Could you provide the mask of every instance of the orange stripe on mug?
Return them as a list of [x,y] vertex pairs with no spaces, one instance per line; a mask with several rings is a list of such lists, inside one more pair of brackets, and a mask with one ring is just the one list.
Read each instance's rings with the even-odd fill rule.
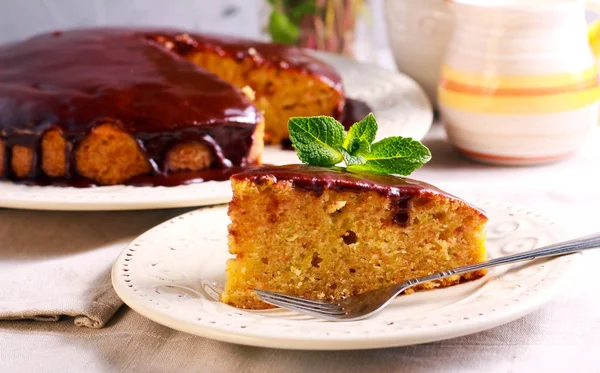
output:
[[467,112],[497,114],[537,114],[563,112],[577,109],[595,104],[598,98],[598,87],[581,91],[563,93],[547,95],[525,96],[501,96],[479,95],[457,92],[445,89],[442,85],[438,91],[438,96],[440,105]]
[[549,87],[530,87],[498,88],[475,86],[449,80],[442,77],[439,85],[444,89],[460,93],[484,96],[537,96],[558,94],[572,92],[584,91],[598,87],[598,82],[596,78],[591,79],[587,81],[581,81],[570,85]]
[[487,89],[520,89],[524,87],[551,88],[575,85],[580,83],[598,79],[598,70],[595,64],[586,69],[578,71],[549,74],[535,75],[498,75],[498,72],[494,70],[473,73],[452,68],[446,64],[442,66],[440,75],[442,79],[470,86],[483,87]]

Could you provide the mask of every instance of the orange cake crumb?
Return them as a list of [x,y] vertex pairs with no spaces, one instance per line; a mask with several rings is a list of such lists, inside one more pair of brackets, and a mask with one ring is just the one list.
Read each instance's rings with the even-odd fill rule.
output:
[[[312,299],[327,300],[339,299],[406,280],[465,265],[486,260],[484,224],[488,220],[482,212],[463,201],[426,184],[394,176],[368,175],[356,175],[308,166],[283,166],[256,169],[232,176],[234,197],[229,206],[229,251],[236,257],[227,263],[227,280],[221,301],[240,308],[259,309],[272,307],[258,299],[253,289],[264,289]],[[484,276],[485,270],[458,276],[454,276],[421,285],[416,290],[449,286]]]

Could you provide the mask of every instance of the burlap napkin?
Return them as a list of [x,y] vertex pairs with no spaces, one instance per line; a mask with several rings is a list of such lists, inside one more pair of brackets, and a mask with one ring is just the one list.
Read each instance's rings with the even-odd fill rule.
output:
[[27,211],[0,209],[0,320],[31,319],[45,321],[56,321],[65,316],[73,317],[76,325],[100,329],[123,304],[111,287],[110,272],[112,264],[122,249],[135,237],[165,220],[182,213],[187,210],[169,210],[126,212],[57,212]]

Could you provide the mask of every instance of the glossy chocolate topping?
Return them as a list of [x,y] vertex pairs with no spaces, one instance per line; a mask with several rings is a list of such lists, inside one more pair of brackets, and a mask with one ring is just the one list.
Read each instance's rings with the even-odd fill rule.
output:
[[154,167],[155,174],[165,174],[162,164],[164,153],[173,143],[183,140],[201,141],[213,148],[219,167],[246,166],[246,156],[252,144],[254,130],[262,118],[260,113],[244,94],[230,84],[205,71],[184,58],[186,54],[195,51],[209,51],[239,59],[251,58],[256,65],[266,64],[283,69],[293,69],[318,77],[331,86],[341,91],[341,79],[331,67],[297,48],[225,37],[189,34],[173,30],[109,29],[77,30],[40,35],[27,40],[0,47],[0,137],[4,139],[7,147],[18,145],[37,147],[44,132],[51,128],[58,128],[73,146],[98,124],[109,122],[116,124],[136,138]]
[[346,171],[342,168],[328,168],[306,165],[294,164],[294,165],[254,167],[232,176],[232,180],[248,180],[259,183],[263,180],[270,179],[277,181],[290,181],[295,188],[313,191],[318,195],[322,194],[324,189],[330,189],[338,191],[374,191],[389,197],[399,197],[405,195],[418,195],[425,191],[437,193],[445,193],[432,185],[419,181],[407,178],[390,175],[386,175],[371,173],[353,173]]
[[97,124],[107,122],[115,123],[139,140],[158,173],[165,171],[158,169],[165,149],[175,141],[183,139],[203,141],[213,148],[221,165],[245,165],[245,157],[252,144],[252,135],[261,115],[245,95],[228,83],[203,70],[137,31],[117,29],[91,29],[45,34],[20,42],[0,47],[0,133],[8,145],[36,146],[44,132],[51,127],[59,128],[68,140],[76,141],[82,138]]
[[[227,181],[234,174],[243,171],[246,167],[233,166],[224,168],[210,168],[197,171],[180,171],[173,173],[157,175],[142,175],[133,177],[123,184],[125,185],[140,186],[159,186],[170,187],[198,183],[206,181]],[[46,186],[50,185],[57,186],[83,188],[88,188],[98,186],[95,182],[89,179],[81,177],[66,179],[68,178],[51,178],[41,174],[36,180],[16,180],[16,182],[26,185],[33,185]]]
[[[251,168],[243,172],[233,175],[230,179],[240,181],[245,180],[257,183],[262,183],[268,180],[290,182],[293,188],[314,192],[318,197],[327,189],[341,192],[345,191],[358,192],[373,191],[391,199],[395,211],[394,221],[400,224],[407,223],[408,201],[413,197],[428,194],[441,194],[456,200],[460,199],[439,189],[434,186],[424,182],[404,177],[371,173],[352,173],[340,168],[327,168],[305,165],[286,165],[284,166],[264,166]],[[481,210],[477,209],[480,213],[484,214]]]

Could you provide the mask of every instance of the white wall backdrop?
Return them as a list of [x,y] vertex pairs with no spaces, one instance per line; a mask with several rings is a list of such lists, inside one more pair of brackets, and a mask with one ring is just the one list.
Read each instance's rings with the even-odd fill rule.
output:
[[[0,43],[24,38],[45,31],[97,25],[140,25],[169,26],[198,31],[221,33],[260,39],[262,22],[261,14],[264,14],[266,0],[0,0]],[[360,37],[369,39],[377,46],[386,45],[386,41],[382,13],[382,0],[369,0],[373,20],[371,29],[361,31]]]

